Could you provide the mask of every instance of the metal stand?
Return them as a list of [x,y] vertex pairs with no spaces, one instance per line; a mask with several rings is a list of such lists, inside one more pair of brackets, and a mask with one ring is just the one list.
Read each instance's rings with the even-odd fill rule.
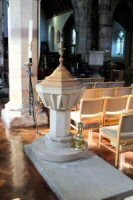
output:
[[35,110],[34,105],[35,103],[34,98],[34,94],[32,82],[32,75],[33,75],[31,71],[32,63],[32,59],[30,60],[29,58],[29,62],[26,64],[24,65],[27,66],[27,70],[29,78],[29,116],[30,114],[33,118],[33,122],[34,122],[33,128],[37,129],[36,130],[36,134],[39,134],[37,126],[37,122]]
[[5,93],[4,88],[5,84],[4,75],[4,68],[1,64],[0,67],[0,95],[4,95]]

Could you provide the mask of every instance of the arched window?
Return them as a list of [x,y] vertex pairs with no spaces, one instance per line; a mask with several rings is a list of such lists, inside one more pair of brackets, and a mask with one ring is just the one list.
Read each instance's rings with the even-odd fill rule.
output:
[[72,29],[72,45],[76,45],[76,33],[75,29]]
[[125,50],[125,44],[126,36],[126,32],[123,26],[116,21],[113,22],[112,38],[112,57],[124,58]]
[[121,30],[119,34],[120,44],[120,55],[123,55],[124,53],[124,40],[125,42],[124,32],[122,31]]
[[112,47],[112,56],[114,56],[123,57],[124,53],[125,41],[125,35],[124,31],[121,30],[118,34],[116,38],[113,42]]
[[75,47],[76,49],[76,33],[75,29],[72,29],[71,42],[71,53],[74,54],[75,54],[75,49],[76,51]]

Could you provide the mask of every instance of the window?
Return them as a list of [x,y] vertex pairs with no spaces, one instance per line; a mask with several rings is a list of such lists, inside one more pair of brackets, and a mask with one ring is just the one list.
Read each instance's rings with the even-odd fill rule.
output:
[[76,45],[76,32],[74,28],[72,31],[72,45]]
[[72,40],[71,43],[71,54],[75,54],[75,49],[76,51],[75,47],[76,49],[76,33],[75,29],[72,29],[72,33],[71,40]]
[[123,57],[124,53],[125,41],[125,35],[124,31],[121,30],[118,34],[114,41],[113,40],[112,47],[112,56],[119,57]]

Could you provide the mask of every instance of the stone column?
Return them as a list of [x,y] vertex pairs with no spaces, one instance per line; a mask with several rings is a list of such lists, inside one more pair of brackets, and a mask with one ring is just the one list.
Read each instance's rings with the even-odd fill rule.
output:
[[86,18],[84,11],[85,12],[82,8],[82,12],[79,14],[81,14],[80,18],[79,27],[79,39],[78,43],[79,41],[78,47],[78,49],[79,47],[78,52],[81,53],[82,57],[85,53],[86,51],[86,41],[87,37],[86,39],[87,35],[87,27],[85,18]]
[[83,60],[84,58],[85,60],[85,55],[87,47],[87,2],[86,0],[82,0],[76,1],[77,0],[72,0],[74,10],[75,20],[76,29],[77,35],[77,52],[81,54]]
[[87,36],[86,43],[86,49],[87,53],[91,48],[92,44],[92,14],[91,1],[88,1],[87,12],[87,31],[86,38]]
[[126,33],[126,37],[125,52],[125,60],[124,58],[126,66],[128,66],[128,68],[131,64],[131,62],[132,56],[131,58],[132,52],[132,32],[127,31]]
[[105,51],[105,60],[110,60],[111,58],[111,52],[112,36],[112,18],[111,11],[109,9],[109,5],[104,4],[106,5],[99,4],[99,50]]
[[[8,128],[13,127],[20,126],[18,127],[25,126],[29,126],[33,125],[33,121],[31,115],[30,117],[28,112],[29,104],[29,88],[28,75],[26,71],[26,68],[24,64],[28,61],[28,46],[29,24],[29,20],[33,20],[34,25],[33,32],[33,45],[32,49],[33,59],[33,64],[32,69],[33,75],[32,79],[33,83],[33,88],[37,82],[37,72],[38,60],[37,56],[38,50],[38,40],[37,35],[38,28],[37,17],[38,13],[37,4],[37,0],[9,0],[8,17],[8,23],[9,45],[9,86],[10,84],[9,93],[9,102],[5,106],[5,110],[2,110],[2,117],[6,124]],[[47,121],[43,119],[43,124]]]
[[132,43],[131,56],[131,67],[133,67],[133,31],[132,33]]
[[2,11],[3,6],[2,3],[3,5],[2,0],[0,0],[0,66],[3,65],[3,9]]

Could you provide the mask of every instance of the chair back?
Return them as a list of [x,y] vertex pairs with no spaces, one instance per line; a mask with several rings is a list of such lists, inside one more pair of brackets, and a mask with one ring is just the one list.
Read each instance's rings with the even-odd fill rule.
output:
[[119,87],[121,88],[117,88],[116,91],[116,96],[119,96],[117,97],[121,96],[130,95],[132,91],[132,87]]
[[98,93],[98,89],[86,89],[82,97],[83,100],[84,98],[84,100],[97,98]]
[[123,87],[125,82],[123,81],[120,81],[116,82],[108,82],[108,87]]
[[92,81],[95,82],[104,82],[104,77],[95,77],[91,78]]
[[79,80],[83,83],[87,83],[92,82],[94,81],[90,78],[78,78],[78,80]]
[[103,113],[104,105],[104,99],[93,99],[89,100],[81,100],[81,115],[89,115],[94,114]]
[[114,97],[115,95],[115,88],[101,88],[103,89],[99,89],[98,96],[99,98],[104,97]]
[[127,107],[127,112],[133,112],[133,96],[130,96],[129,99]]
[[104,101],[106,101],[105,106],[105,112],[114,112],[123,111],[125,113],[126,112],[126,108],[128,97],[124,96],[126,97],[120,97],[108,98]]
[[108,86],[107,82],[95,82],[94,87],[95,88],[107,88]]
[[131,114],[127,113],[129,114],[126,114],[122,115],[120,122],[120,132],[122,136],[122,132],[123,134],[128,133],[126,134],[130,133],[129,134],[133,133],[133,113]]
[[83,83],[83,85],[87,88],[85,89],[90,89],[94,87],[94,82],[89,82],[87,83]]

